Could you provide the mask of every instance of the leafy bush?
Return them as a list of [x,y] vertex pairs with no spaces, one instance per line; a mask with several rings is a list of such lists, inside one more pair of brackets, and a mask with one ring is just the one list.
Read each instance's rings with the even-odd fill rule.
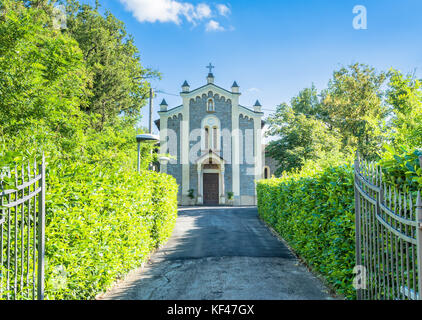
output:
[[355,292],[352,286],[353,276],[353,268],[355,264],[354,200],[353,181],[353,171],[351,165],[341,165],[339,166],[330,166],[322,170],[305,169],[300,172],[285,175],[278,179],[263,180],[258,182],[257,186],[258,204],[258,211],[263,220],[273,227],[289,244],[296,253],[303,258],[312,269],[324,276],[329,284],[339,293],[344,295],[348,298],[354,298]]
[[123,168],[119,169],[114,168],[108,169],[94,165],[80,164],[61,166],[49,164],[48,169],[48,187],[46,203],[46,297],[50,299],[90,299],[100,292],[105,291],[114,281],[145,262],[150,252],[166,241],[172,232],[177,214],[177,186],[173,177],[144,170],[139,176]]
[[380,164],[383,170],[383,181],[395,187],[399,186],[409,188],[414,191],[422,186],[422,171],[421,164],[418,157],[422,156],[422,151],[420,150],[409,151],[402,147],[396,150],[388,146],[383,146],[386,150],[380,162]]

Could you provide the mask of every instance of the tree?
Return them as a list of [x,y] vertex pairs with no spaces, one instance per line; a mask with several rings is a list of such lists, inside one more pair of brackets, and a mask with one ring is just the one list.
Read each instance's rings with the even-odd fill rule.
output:
[[78,43],[81,49],[89,71],[92,77],[92,82],[90,86],[92,93],[84,111],[91,115],[93,123],[98,129],[102,129],[107,122],[115,122],[121,119],[120,115],[125,114],[125,118],[132,126],[139,118],[140,111],[146,102],[146,96],[149,91],[149,84],[144,79],[158,75],[157,73],[142,67],[138,50],[134,44],[133,38],[127,35],[123,22],[116,19],[111,13],[107,12],[102,16],[98,11],[98,2],[96,9],[86,5],[80,5],[76,0],[69,0],[66,5],[68,28],[65,32],[70,34]]
[[390,128],[390,139],[396,149],[400,146],[410,149],[422,147],[422,83],[412,75],[404,75],[400,72],[395,70],[391,70],[389,83],[387,91],[387,101],[390,108],[391,115]]
[[333,128],[337,128],[341,134],[343,147],[357,148],[363,156],[371,158],[375,157],[386,138],[385,121],[388,110],[383,102],[383,98],[384,94],[382,88],[387,78],[386,72],[376,72],[375,69],[363,64],[353,64],[348,67],[344,67],[339,70],[334,72],[333,77],[329,82],[328,87],[322,94],[322,99],[321,112],[324,116],[323,121]]
[[317,90],[314,84],[310,88],[306,88],[299,92],[298,96],[292,98],[291,103],[292,110],[296,113],[301,113],[309,117],[313,116],[319,119],[322,117],[321,112],[321,105]]
[[25,149],[50,141],[50,147],[54,150],[59,150],[63,147],[68,148],[77,144],[86,116],[79,110],[84,104],[89,93],[86,87],[88,77],[82,53],[76,41],[69,36],[51,28],[51,16],[41,7],[25,7],[21,1],[4,0],[1,5],[0,28],[0,138],[7,136],[14,141],[20,141]]
[[279,175],[284,171],[290,171],[295,169],[299,169],[304,165],[306,161],[318,161],[333,154],[338,154],[341,145],[338,133],[334,130],[332,130],[322,121],[317,119],[320,105],[316,89],[312,85],[312,88],[308,88],[301,91],[298,96],[291,99],[291,106],[285,103],[278,106],[276,113],[268,118],[269,128],[268,135],[280,138],[271,142],[267,147],[267,155],[277,160],[280,165],[275,174]]

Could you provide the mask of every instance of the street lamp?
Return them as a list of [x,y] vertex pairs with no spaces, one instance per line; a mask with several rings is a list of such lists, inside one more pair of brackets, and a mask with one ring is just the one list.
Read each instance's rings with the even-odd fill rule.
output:
[[159,142],[160,140],[160,139],[157,135],[149,134],[139,134],[141,135],[137,135],[136,138],[138,145],[138,159],[137,168],[138,174],[140,171],[140,147],[141,143],[146,143],[155,144]]
[[160,163],[163,165],[167,165],[170,160],[170,158],[168,157],[163,156],[159,158]]

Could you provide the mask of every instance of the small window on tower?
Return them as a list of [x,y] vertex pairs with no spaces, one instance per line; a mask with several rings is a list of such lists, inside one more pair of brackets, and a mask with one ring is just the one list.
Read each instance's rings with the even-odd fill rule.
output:
[[205,149],[208,150],[209,148],[209,129],[207,126],[205,129]]
[[215,110],[214,106],[214,102],[213,99],[209,99],[208,102],[207,107],[207,111],[210,112],[214,112]]

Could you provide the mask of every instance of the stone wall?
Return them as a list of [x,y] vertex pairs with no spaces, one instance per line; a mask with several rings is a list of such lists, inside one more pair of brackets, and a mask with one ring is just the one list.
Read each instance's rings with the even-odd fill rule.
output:
[[[225,130],[230,133],[232,132],[232,104],[231,100],[209,91],[208,94],[202,94],[202,95],[190,100],[189,104],[190,110],[190,118],[189,120],[190,132],[192,132],[196,129],[201,129],[201,123],[204,118],[210,115],[217,117],[219,119],[221,127],[219,129],[221,134],[219,143],[220,147],[220,154],[226,162],[225,171],[225,187],[226,195],[227,197],[227,192],[232,191],[232,183],[231,152],[227,152],[231,149],[231,140],[227,141],[224,141],[222,132]],[[197,166],[191,163],[190,168],[190,189],[195,190],[195,195],[198,195],[197,184]],[[209,98],[214,98],[215,112],[207,112],[207,102]],[[190,144],[190,150],[200,142],[200,137],[198,134]],[[194,156],[200,157],[200,149]]]
[[176,160],[172,160],[168,163],[167,168],[167,173],[175,177],[176,181],[179,186],[178,199],[180,203],[181,197],[182,176],[181,153],[181,132],[180,128],[181,128],[182,115],[180,114],[168,119],[168,130],[172,130],[176,133],[177,137],[177,146],[168,146],[169,150],[168,152],[174,157],[176,158]]
[[244,117],[241,115],[239,119],[239,130],[241,134],[239,139],[240,145],[240,196],[255,196],[255,171],[254,156],[256,151],[254,149],[254,136],[253,132],[254,126],[254,121],[248,117]]

